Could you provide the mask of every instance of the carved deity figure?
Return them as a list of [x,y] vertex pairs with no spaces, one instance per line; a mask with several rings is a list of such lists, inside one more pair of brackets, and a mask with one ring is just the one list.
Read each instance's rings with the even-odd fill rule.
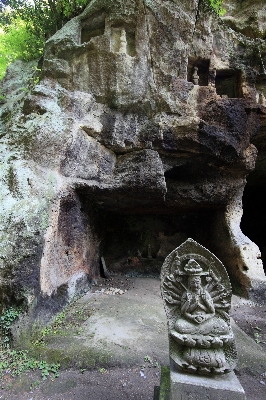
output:
[[194,69],[192,76],[192,81],[194,85],[198,85],[199,83],[198,67],[195,66]]
[[125,28],[122,28],[120,38],[120,44],[119,53],[126,54],[127,52],[127,44],[126,33]]
[[162,293],[169,324],[170,357],[178,369],[185,372],[207,375],[223,374],[231,371],[236,361],[236,354],[234,337],[230,325],[228,312],[230,307],[231,288],[228,276],[221,262],[209,251],[189,238],[185,243],[171,253],[166,259],[162,268]]
[[208,85],[214,87],[215,87],[216,74],[217,74],[216,68],[212,68],[209,72],[209,78]]
[[266,104],[266,99],[263,93],[261,91],[258,96],[258,103],[261,105],[265,106]]

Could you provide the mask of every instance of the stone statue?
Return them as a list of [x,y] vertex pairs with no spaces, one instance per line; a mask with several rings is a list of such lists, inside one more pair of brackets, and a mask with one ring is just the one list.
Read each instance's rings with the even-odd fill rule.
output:
[[168,256],[163,264],[161,276],[161,289],[169,326],[170,358],[178,370],[185,372],[203,375],[217,375],[226,373],[232,370],[236,362],[236,354],[234,336],[230,325],[229,314],[231,299],[231,287],[227,273],[222,263],[211,253],[192,239],[189,239]]
[[258,103],[261,105],[265,106],[266,104],[266,100],[264,94],[261,92],[260,91],[258,98]]
[[215,83],[216,75],[217,71],[216,73],[216,68],[214,68],[210,70],[209,73],[209,78],[208,85],[214,87],[215,87]]
[[127,44],[126,33],[125,28],[122,28],[120,38],[120,44],[119,53],[126,54],[127,52]]
[[192,81],[194,85],[198,85],[199,83],[198,67],[195,66],[194,69],[194,71],[192,75]]

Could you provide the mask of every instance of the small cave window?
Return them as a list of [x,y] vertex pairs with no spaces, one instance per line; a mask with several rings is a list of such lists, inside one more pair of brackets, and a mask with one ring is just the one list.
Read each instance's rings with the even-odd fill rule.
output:
[[102,12],[93,15],[86,19],[82,21],[81,30],[81,44],[88,42],[94,37],[102,36],[104,34],[105,30],[105,20],[106,14]]
[[128,26],[114,25],[111,30],[111,51],[117,53],[124,53],[129,55],[133,57],[135,56],[136,52],[135,28],[133,27]]
[[[192,82],[201,86],[207,86],[208,84],[210,60],[206,59],[194,58],[190,58],[188,62],[188,74],[187,81]],[[195,75],[198,75],[198,82],[196,83],[195,79]]]
[[226,70],[217,70],[216,72],[215,85],[216,89],[216,93],[221,96],[225,96],[229,98],[237,98],[242,97],[241,84],[241,76],[239,71],[237,71],[229,69],[224,69]]

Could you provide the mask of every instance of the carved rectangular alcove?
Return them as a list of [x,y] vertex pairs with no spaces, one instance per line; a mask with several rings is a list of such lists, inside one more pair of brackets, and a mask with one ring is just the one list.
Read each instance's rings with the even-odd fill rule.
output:
[[[126,273],[133,276],[140,275],[159,276],[162,264],[166,256],[189,237],[193,237],[207,247],[212,248],[210,241],[213,224],[216,217],[216,210],[204,210],[176,212],[163,213],[159,208],[157,211],[151,210],[133,210],[109,211],[110,205],[106,207],[102,204],[98,207],[97,202],[101,203],[100,198],[96,199],[94,215],[94,226],[93,230],[98,232],[97,236],[100,242],[100,256],[104,257],[108,270],[113,272]],[[87,214],[87,202],[91,204],[82,190],[79,196],[81,201],[83,213]]]
[[216,92],[217,94],[222,96],[226,96],[229,98],[238,98],[242,97],[241,82],[241,75],[239,71],[237,71],[229,69],[224,69],[226,70],[217,70],[215,82]]
[[[216,255],[224,264],[231,254],[227,247],[227,237],[219,234],[219,227],[224,225],[224,206],[216,204],[212,205],[182,202],[182,192],[178,203],[167,206],[151,199],[145,205],[145,196],[139,199],[133,190],[127,189],[120,190],[115,188],[106,190],[88,188],[84,187],[76,190],[78,201],[78,220],[82,222],[81,231],[86,233],[89,239],[84,249],[84,253],[89,261],[89,267],[95,277],[100,271],[100,257],[104,257],[107,269],[111,271],[136,276],[159,276],[164,260],[175,248],[179,246],[189,237],[196,241]],[[237,287],[231,266],[227,263],[229,275],[233,286]],[[69,245],[68,251],[70,255],[76,253],[76,248]],[[167,180],[176,177],[171,175]]]
[[159,276],[163,262],[170,252],[183,243],[188,237],[192,237],[200,242],[207,247],[212,248],[213,244],[211,242],[213,225],[216,217],[216,210],[187,211],[171,214],[144,213],[138,214],[129,214],[105,213],[104,222],[105,229],[101,241],[101,252],[105,259],[108,268],[113,271],[134,274]]
[[100,12],[94,14],[86,19],[82,21],[81,28],[81,35],[80,40],[81,44],[88,42],[94,37],[100,36],[104,34],[105,30],[105,21],[106,15],[104,12]]
[[110,42],[111,51],[116,53],[120,52],[121,44],[121,37],[123,30],[125,31],[126,41],[126,53],[131,56],[134,57],[136,54],[135,32],[135,27],[133,27],[128,25],[114,24],[111,28],[111,44]]
[[188,73],[187,80],[192,83],[192,75],[195,67],[199,68],[198,69],[199,81],[199,85],[202,86],[207,86],[208,84],[208,78],[209,72],[210,60],[208,59],[204,59],[198,58],[192,57],[194,58],[189,58],[188,63]]

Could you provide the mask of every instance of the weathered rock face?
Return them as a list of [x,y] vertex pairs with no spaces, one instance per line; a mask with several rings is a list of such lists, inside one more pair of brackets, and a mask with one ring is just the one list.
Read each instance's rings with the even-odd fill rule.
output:
[[265,151],[266,147],[266,136],[265,132],[266,122],[265,106],[266,86],[265,49],[265,41],[260,39],[265,39],[266,31],[266,10],[265,2],[260,0],[254,1],[247,1],[240,2],[232,0],[223,2],[227,11],[222,20],[236,31],[242,33],[251,38],[255,38],[253,56],[251,60],[251,65],[254,65],[255,59],[258,66],[256,80],[255,79],[256,97],[257,102],[260,106],[258,111],[260,122],[260,129],[257,135],[251,137],[251,143],[255,145],[258,150],[258,154],[255,169],[249,174],[244,192],[243,201],[244,214],[241,223],[241,228],[246,235],[258,245],[261,251],[261,256],[264,266],[264,271],[266,271],[266,256],[265,237],[266,215],[264,203],[265,196],[266,164],[266,155]]
[[247,36],[253,38],[261,38],[265,39],[266,35],[266,6],[264,0],[243,0],[245,1],[229,0],[230,1],[225,0],[223,5],[227,11],[224,16],[223,19],[231,28],[238,32],[242,33]]
[[[208,248],[221,259],[227,269],[234,287],[246,295],[256,295],[266,284],[258,248],[240,230],[242,207],[241,200],[247,174],[254,168],[257,151],[250,140],[259,130],[259,114],[266,111],[255,85],[256,77],[261,68],[261,58],[254,56],[256,49],[254,42],[226,27],[203,1],[140,1],[98,0],[90,3],[82,15],[73,19],[52,37],[46,45],[40,81],[28,94],[22,89],[32,82],[33,70],[20,62],[10,67],[1,85],[7,101],[1,107],[2,204],[1,257],[1,278],[3,302],[24,301],[34,309],[48,305],[54,307],[72,297],[94,280],[100,274],[100,256],[104,256],[109,269],[158,271],[166,255],[190,236]],[[215,87],[209,84],[209,71],[216,67]],[[192,83],[194,66],[198,66],[199,86]],[[266,54],[266,46],[260,41],[260,54]]]

